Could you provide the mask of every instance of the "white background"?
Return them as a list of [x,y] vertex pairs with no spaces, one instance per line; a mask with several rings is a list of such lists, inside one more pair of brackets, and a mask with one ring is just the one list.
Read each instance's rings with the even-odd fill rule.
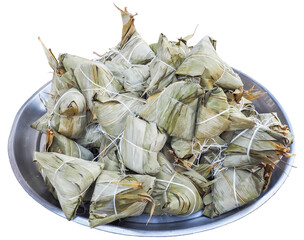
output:
[[[296,137],[296,166],[281,189],[264,205],[249,215],[235,222],[211,231],[180,237],[178,239],[251,239],[303,239],[303,185],[304,181],[303,146],[303,94],[304,40],[303,27],[304,19],[302,1],[197,1],[187,0],[181,1],[130,1],[114,0],[119,7],[128,6],[129,12],[138,13],[135,24],[138,31],[148,43],[156,42],[160,33],[164,33],[170,40],[175,40],[179,37],[191,34],[198,23],[199,25],[196,33],[189,45],[194,45],[206,34],[218,40],[217,51],[220,57],[230,65],[251,76],[267,88],[280,102],[291,121]],[[50,70],[37,37],[40,36],[48,47],[57,55],[65,52],[89,58],[94,58],[93,51],[102,53],[114,46],[120,41],[121,27],[120,13],[113,6],[113,1],[56,1],[14,1],[0,2],[0,57],[1,65],[0,94],[1,114],[0,145],[1,149],[0,186],[0,233],[2,240],[5,235],[12,239],[22,238],[35,240],[60,239],[66,238],[75,239],[131,239],[131,237],[108,233],[85,227],[56,215],[33,200],[23,189],[16,179],[11,169],[7,153],[7,143],[11,126],[17,112],[22,105],[34,92],[51,79]]]

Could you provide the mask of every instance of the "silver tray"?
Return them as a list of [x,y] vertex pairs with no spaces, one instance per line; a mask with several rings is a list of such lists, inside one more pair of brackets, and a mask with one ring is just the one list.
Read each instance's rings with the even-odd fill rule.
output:
[[[170,216],[153,216],[148,225],[146,225],[148,217],[146,214],[136,217],[131,217],[98,227],[96,229],[119,234],[138,236],[174,236],[195,233],[204,231],[219,227],[237,220],[252,212],[263,204],[276,193],[286,179],[291,169],[294,157],[292,157],[284,160],[290,164],[279,163],[279,168],[275,169],[268,189],[258,198],[243,206],[212,219],[203,216],[201,211],[186,217]],[[41,176],[32,160],[33,151],[40,151],[44,143],[43,135],[29,126],[46,112],[39,96],[40,93],[50,91],[51,83],[49,82],[42,87],[28,99],[20,109],[15,118],[11,131],[8,143],[8,152],[12,169],[18,181],[29,195],[35,200],[46,208],[62,217],[65,217],[61,209],[59,204],[48,191]],[[268,93],[253,101],[259,113],[267,112],[277,112],[283,124],[287,124],[292,132],[291,125],[282,107],[272,94],[260,84],[248,76],[236,70],[243,81],[245,89],[249,89],[253,84],[258,89]],[[80,208],[75,219],[73,221],[83,225],[88,226],[88,213],[86,208]],[[293,146],[291,146],[291,153],[293,150]]]

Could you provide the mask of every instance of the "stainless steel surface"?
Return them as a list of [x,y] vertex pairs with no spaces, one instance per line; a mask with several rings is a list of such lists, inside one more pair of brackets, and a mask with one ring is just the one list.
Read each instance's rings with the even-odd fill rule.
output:
[[[58,203],[48,191],[35,165],[32,161],[32,157],[33,151],[40,151],[44,142],[40,133],[30,127],[33,122],[45,113],[45,109],[39,98],[39,94],[43,92],[49,92],[50,88],[50,81],[36,92],[21,108],[17,114],[11,130],[8,145],[8,150],[11,166],[17,179],[27,193],[36,201],[51,211],[63,217],[65,217]],[[244,206],[212,219],[206,218],[199,212],[187,217],[153,216],[149,224],[146,226],[147,215],[129,218],[106,225],[97,227],[97,229],[105,231],[127,235],[142,236],[171,236],[189,234],[212,229],[230,223],[243,217],[250,213],[259,207],[275,194],[277,190],[281,187],[292,167],[281,162],[274,172],[268,190],[257,199],[249,203]],[[254,84],[259,89],[266,92],[261,98],[254,100],[257,111],[261,112],[277,112],[279,117],[283,123],[288,125],[291,130],[291,125],[282,107],[267,89],[246,75],[235,70],[241,77],[247,90]],[[88,214],[86,210],[80,208],[76,218],[72,221],[88,226],[87,218]],[[293,163],[294,158],[285,159],[289,164]]]

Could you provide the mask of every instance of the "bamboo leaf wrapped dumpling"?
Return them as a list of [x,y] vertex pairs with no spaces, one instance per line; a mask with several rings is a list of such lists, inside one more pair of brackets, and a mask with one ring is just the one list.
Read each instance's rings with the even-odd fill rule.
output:
[[82,63],[90,61],[88,59],[84,58],[74,55],[66,53],[63,54],[60,54],[58,58],[60,63],[64,69],[64,71],[59,76],[61,81],[62,81],[80,90],[80,86],[76,77],[75,72],[75,71]]
[[85,133],[85,127],[87,124],[87,116],[86,101],[84,97],[79,90],[75,88],[71,88],[64,93],[51,105],[49,104],[47,109],[47,113],[40,118],[31,125],[34,128],[42,132],[46,131],[47,127],[51,127],[57,131],[61,134],[69,138],[76,139],[82,137]]
[[55,190],[61,207],[67,219],[69,220],[73,219],[76,215],[77,210],[84,196],[91,185],[101,173],[103,169],[103,164],[101,163],[88,161],[73,157],[57,153],[48,153],[34,152],[34,161],[38,163],[42,170],[42,174],[46,177]]
[[155,56],[154,52],[151,49],[148,44],[144,41],[140,35],[136,30],[134,24],[134,15],[128,12],[127,9],[123,10],[117,7],[117,8],[121,13],[122,20],[123,24],[121,42],[113,49],[108,53],[102,56],[101,61],[106,60],[121,64],[126,64],[130,66],[134,64],[140,64],[144,65],[150,62]]
[[102,59],[98,60],[101,61],[111,72],[116,80],[124,87],[124,91],[129,92],[138,93],[136,94],[141,95],[144,90],[147,81],[150,76],[150,70],[148,65],[138,65],[140,64],[133,65],[121,63],[117,63],[112,61],[106,61]]
[[57,101],[53,111],[54,116],[51,119],[51,126],[54,126],[55,129],[58,129],[58,132],[67,137],[74,139],[76,139],[84,135],[85,126],[87,125],[87,118],[86,111],[87,113],[86,105],[86,101],[84,97],[79,90],[75,88],[71,88],[60,97]]
[[64,80],[63,82],[60,77],[65,71],[64,67],[60,64],[60,61],[58,61],[51,50],[46,47],[40,38],[41,37],[38,37],[39,41],[40,41],[45,54],[47,58],[48,62],[50,66],[53,70],[53,75],[51,88],[50,97],[49,101],[51,101],[51,106],[53,103],[52,101],[56,101],[57,97],[62,95],[63,93],[69,89],[68,82],[67,84]]
[[204,215],[210,217],[214,217],[229,211],[235,208],[239,207],[256,198],[260,196],[266,183],[264,176],[265,171],[263,165],[258,165],[254,166],[249,166],[242,168],[232,168],[224,169],[218,173],[215,177],[215,181],[211,188],[211,193],[205,196],[203,200],[206,206],[203,212]]
[[147,99],[147,103],[140,108],[137,113],[141,117],[150,122],[155,122],[158,126],[166,131],[170,136],[174,136],[186,139],[191,140],[194,135],[196,115],[198,100],[199,97],[203,96],[204,92],[199,84],[182,81],[180,81],[171,84],[160,93],[155,94],[151,96]]
[[186,58],[179,68],[177,69],[176,74],[180,77],[190,76],[195,77],[201,77],[201,84],[204,88],[211,89],[215,86],[218,86],[225,89],[229,89],[233,90],[238,89],[242,89],[243,84],[239,76],[233,71],[231,67],[221,60],[217,54],[215,48],[215,43],[217,42],[208,36],[206,36],[195,45],[191,51],[187,54]]
[[150,76],[150,73],[149,66],[145,65],[135,65],[123,71],[124,79],[123,85],[125,90],[125,91],[134,93],[136,92],[141,95],[143,93],[147,81]]
[[60,134],[53,129],[49,128],[48,127],[46,134],[46,151],[49,152],[55,152],[60,153],[65,155],[79,158],[87,160],[92,160],[94,157],[93,153],[76,142]]
[[229,119],[231,122],[227,130],[228,131],[242,130],[254,127],[256,124],[256,122],[251,118],[246,116],[241,110],[234,106],[230,105],[229,114]]
[[[161,167],[160,172],[156,176],[155,186],[153,191],[152,196],[155,202],[155,214],[158,215],[164,214],[173,215],[178,215],[182,216],[189,215],[198,211],[202,209],[203,205],[202,200],[198,191],[191,181],[186,177],[175,171],[170,163],[162,153],[159,153],[158,158],[159,163]],[[151,204],[148,204],[148,208],[144,211],[149,212],[152,206]]]
[[121,135],[124,129],[125,124],[126,120],[129,115],[135,115],[135,113],[140,107],[144,102],[144,100],[131,93],[126,93],[122,94],[119,94],[110,98],[102,100],[94,99],[93,104],[95,113],[98,121],[104,131],[113,139]]
[[289,153],[289,146],[293,140],[293,136],[286,127],[281,124],[275,113],[257,114],[256,120],[258,124],[254,128],[237,131],[230,133],[225,133],[223,136],[229,144],[225,152],[226,157],[224,161],[224,166],[234,167],[235,166],[241,166],[249,164],[258,164],[262,162],[267,164],[274,165],[281,159],[283,155],[287,157],[291,156]]
[[176,81],[175,73],[177,68],[181,65],[185,58],[186,54],[189,50],[187,46],[183,41],[175,42],[169,42],[165,35],[160,34],[158,42],[156,46],[157,52],[156,56],[150,64],[151,80],[150,78],[149,85],[145,91],[150,95],[154,94],[161,91],[171,83]]
[[61,79],[61,76],[65,74],[65,70],[60,61],[58,61],[54,55],[51,50],[46,47],[39,37],[38,39],[39,39],[41,43],[49,64],[53,70],[53,75],[51,83],[51,90],[49,94],[49,96],[47,100],[43,98],[42,99],[44,104],[47,111],[47,113],[45,114],[33,124],[32,123],[32,127],[38,130],[38,131],[45,132],[49,121],[54,110],[54,107],[58,99],[67,91],[68,91],[71,86],[66,82]]
[[154,187],[155,178],[148,175],[122,175],[121,173],[114,171],[110,171],[104,170],[101,175],[97,178],[94,191],[92,197],[90,208],[90,214],[89,219],[90,227],[94,227],[112,222],[116,220],[132,216],[137,216],[142,214],[148,202],[154,202],[150,195]]
[[200,106],[199,106],[197,118],[195,125],[195,137],[198,139],[203,139],[215,137],[219,135],[226,130],[229,126],[231,122],[229,119],[229,109],[230,107],[227,101],[227,97],[222,89],[217,87],[206,92],[204,102],[203,100]]
[[[46,132],[46,138],[45,151],[48,152],[54,152],[62,154],[73,157],[80,158],[86,160],[92,160],[94,157],[93,153],[87,149],[77,144],[77,143],[70,139],[56,132],[54,129],[48,128]],[[43,171],[39,163],[38,162],[39,171],[43,177],[44,180],[49,190],[53,195],[56,199],[58,199],[57,194],[53,186],[50,182],[48,178],[44,176]]]
[[122,140],[120,141],[120,145],[122,157],[124,163],[126,167],[138,173],[143,174],[155,175],[159,171],[160,167],[157,160],[159,151],[162,149],[166,142],[167,138],[166,134],[161,132],[157,127],[155,123],[151,122],[147,122],[136,117],[132,116],[128,116],[125,127]]
[[92,101],[93,101],[93,97],[96,99],[102,100],[114,95],[118,93],[122,88],[121,84],[115,79],[113,75],[107,67],[103,64],[99,62],[92,61],[88,61],[81,64],[75,69],[74,73],[77,79],[77,81],[82,92],[86,99],[89,108],[94,114],[94,109]]

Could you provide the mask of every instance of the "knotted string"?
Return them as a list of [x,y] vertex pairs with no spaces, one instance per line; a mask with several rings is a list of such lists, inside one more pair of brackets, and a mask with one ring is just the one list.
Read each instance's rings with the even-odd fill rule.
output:
[[[211,148],[213,147],[217,148],[218,152],[217,156],[213,159],[212,164],[216,163],[220,157],[221,157],[222,153],[227,146],[227,144],[221,145],[216,142],[213,138],[208,139],[204,139],[204,141],[202,145],[199,141],[194,140],[196,139],[194,138],[193,137],[191,146],[192,150],[192,153],[195,157],[196,161],[197,159],[199,164],[199,160],[202,154],[206,152]],[[199,149],[198,151],[194,149],[194,145],[197,144],[199,145]],[[207,144],[209,140],[213,140],[213,144]]]
[[108,136],[106,135],[109,135],[102,130],[101,132],[105,135],[105,137],[111,141],[105,148],[101,151],[100,152],[97,156],[92,159],[91,161],[95,161],[96,160],[103,154],[104,154],[105,151],[113,145],[113,144],[117,146],[115,143],[117,140],[120,140],[123,133],[121,133],[116,137],[113,139],[112,139]]
[[123,132],[122,132],[116,136],[116,137],[109,134],[104,131],[100,125],[100,131],[107,139],[111,141],[104,149],[100,151],[98,155],[91,160],[91,161],[95,161],[101,157],[102,158],[104,157],[102,156],[112,145],[116,145],[115,146],[117,150],[119,155],[118,160],[120,164],[120,171],[122,175],[125,175],[125,170],[123,162],[121,160],[121,156],[122,156],[121,152],[120,145],[118,146],[116,143],[116,141],[120,141],[121,143],[121,139],[123,135]]

